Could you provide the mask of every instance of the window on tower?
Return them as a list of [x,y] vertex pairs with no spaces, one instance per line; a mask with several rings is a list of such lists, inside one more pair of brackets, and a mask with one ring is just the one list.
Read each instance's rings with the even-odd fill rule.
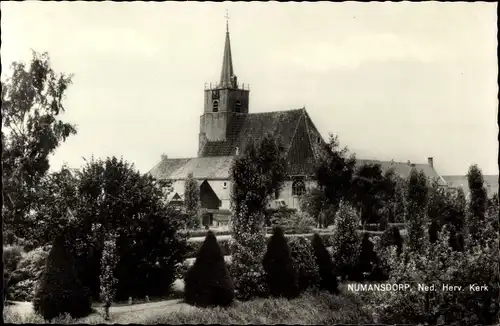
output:
[[218,112],[219,101],[218,100],[214,100],[213,103],[213,112]]
[[238,99],[236,102],[235,108],[235,112],[237,113],[241,113],[241,103]]

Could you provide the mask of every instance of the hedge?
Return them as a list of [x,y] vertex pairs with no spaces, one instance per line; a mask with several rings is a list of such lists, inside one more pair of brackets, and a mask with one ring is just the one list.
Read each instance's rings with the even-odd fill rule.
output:
[[[196,257],[196,255],[203,242],[204,241],[197,241],[192,238],[189,238],[187,244],[188,247],[185,259],[192,258]],[[230,237],[225,237],[223,238],[218,238],[217,241],[221,249],[223,255],[226,256],[231,255],[230,248]],[[333,232],[323,233],[318,233],[323,240],[326,247],[330,247],[332,242]],[[376,236],[380,236],[384,233],[381,231],[368,231],[358,230],[361,236],[366,233],[371,237]],[[285,234],[286,237],[302,236],[310,240],[312,240],[314,233],[309,233],[307,234]],[[406,240],[406,233],[404,229],[401,233],[402,238]],[[266,235],[268,238],[272,235],[268,234]]]
[[[195,257],[203,242],[201,241],[190,241],[188,240],[187,244],[188,248],[187,253],[185,257],[186,259]],[[230,242],[231,238],[224,238],[220,239],[216,239],[221,249],[223,255],[226,256],[231,255],[230,248]],[[322,233],[318,234],[321,236],[326,246],[330,246],[331,241],[332,233]],[[312,240],[314,234],[287,234],[284,236],[289,237],[298,236],[302,236],[308,239],[308,240]],[[268,234],[267,236],[268,238],[272,235]]]

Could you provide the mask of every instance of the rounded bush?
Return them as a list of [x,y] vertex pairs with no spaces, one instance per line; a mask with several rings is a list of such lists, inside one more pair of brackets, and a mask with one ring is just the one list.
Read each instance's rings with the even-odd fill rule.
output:
[[266,252],[263,259],[263,265],[266,275],[266,279],[270,295],[276,297],[295,298],[299,293],[297,272],[294,268],[292,256],[282,228],[276,227],[268,243]]
[[231,304],[234,299],[234,286],[227,267],[225,263],[223,255],[218,244],[214,232],[208,231],[204,242],[200,249],[193,265],[186,274],[185,281],[185,299],[186,303],[197,306],[205,307],[216,306],[227,306]]
[[42,273],[45,268],[46,260],[49,254],[50,246],[46,247],[39,247],[24,254],[15,271],[12,273],[9,284],[9,298],[15,301],[32,301],[35,294],[35,288]]
[[338,292],[338,287],[337,279],[334,273],[334,265],[332,261],[331,257],[326,248],[322,239],[319,234],[315,233],[313,237],[312,244],[315,259],[319,269],[320,281],[320,288],[329,292],[333,294]]
[[309,240],[302,237],[294,237],[290,239],[289,244],[294,267],[298,274],[298,287],[301,292],[309,288],[318,288],[320,281],[319,268],[316,262],[313,249]]
[[78,278],[74,263],[74,259],[63,236],[58,236],[55,240],[51,250],[48,256],[45,269],[41,277],[39,286],[37,290],[33,304],[35,311],[45,319],[50,320],[64,313],[68,313],[74,318],[78,318],[86,316],[91,313],[91,303],[87,292]]

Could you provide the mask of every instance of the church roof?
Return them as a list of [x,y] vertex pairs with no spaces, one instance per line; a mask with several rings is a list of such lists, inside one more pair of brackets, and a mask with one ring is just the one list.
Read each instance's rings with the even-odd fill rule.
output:
[[209,141],[204,145],[200,156],[204,157],[221,156],[228,156],[235,155],[237,149],[242,150],[252,141],[258,143],[268,132],[278,138],[285,147],[287,154],[289,166],[288,173],[293,175],[306,174],[313,174],[312,170],[317,156],[315,145],[319,145],[316,139],[320,136],[304,108],[293,110],[261,113],[245,114],[239,115],[229,123],[229,129],[235,131],[229,133],[226,141]]
[[154,167],[148,172],[154,177],[158,179],[185,180],[189,173],[193,173],[193,177],[196,179],[229,179],[229,171],[232,160],[232,156],[220,156],[218,157],[209,157],[187,158],[172,159],[164,158]]
[[233,82],[232,84],[231,79],[234,74],[232,61],[232,57],[230,43],[229,30],[227,26],[226,34],[224,51],[223,56],[223,62],[221,71],[220,86],[224,88],[227,87],[233,87]]

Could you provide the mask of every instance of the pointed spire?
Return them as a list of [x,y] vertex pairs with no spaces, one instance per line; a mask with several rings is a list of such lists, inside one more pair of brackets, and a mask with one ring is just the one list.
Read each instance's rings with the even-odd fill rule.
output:
[[229,31],[228,22],[229,17],[226,9],[226,35],[224,51],[223,56],[223,61],[221,75],[220,83],[220,87],[234,87],[233,78],[234,74],[233,70],[231,50],[230,43]]

